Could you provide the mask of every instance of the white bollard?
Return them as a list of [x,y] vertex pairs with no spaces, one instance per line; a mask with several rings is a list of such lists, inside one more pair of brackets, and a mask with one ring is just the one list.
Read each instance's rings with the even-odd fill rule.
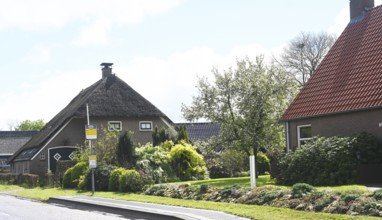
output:
[[256,156],[252,155],[249,157],[250,165],[250,176],[251,188],[255,188],[256,186],[256,180],[255,165],[255,157]]

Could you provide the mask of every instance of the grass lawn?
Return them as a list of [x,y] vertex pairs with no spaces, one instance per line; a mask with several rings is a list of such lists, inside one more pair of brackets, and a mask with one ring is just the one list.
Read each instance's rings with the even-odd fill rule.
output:
[[[210,186],[213,187],[226,187],[236,185],[244,187],[250,187],[250,177],[239,177],[235,178],[222,178],[218,179],[202,180],[194,181],[176,182],[176,184],[188,183],[192,185],[201,185],[205,184]],[[263,176],[259,176],[256,180],[256,186],[261,187],[259,186],[271,185],[275,185],[275,183],[273,179],[271,179],[269,175],[261,175]]]
[[[342,219],[381,219],[376,217],[359,216],[355,217],[347,215],[342,215],[322,213],[314,213],[298,211],[288,209],[263,206],[248,205],[228,203],[221,203],[205,201],[185,200],[135,194],[116,193],[108,192],[96,192],[93,196],[125,200],[146,202],[170,205],[180,205],[188,207],[208,209],[221,211],[250,218],[262,219],[266,220],[271,219],[304,219],[308,220],[312,219],[335,219],[333,220]],[[57,196],[80,195],[86,195],[90,196],[91,192],[80,192],[73,190],[66,190],[58,188],[34,188],[30,189],[12,185],[0,185],[0,192],[35,199],[42,201],[47,201],[49,197]]]

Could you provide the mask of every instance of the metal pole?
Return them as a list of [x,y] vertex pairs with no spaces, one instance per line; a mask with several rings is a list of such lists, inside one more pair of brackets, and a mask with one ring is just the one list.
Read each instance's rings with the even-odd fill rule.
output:
[[[92,182],[92,194],[96,193],[95,192],[95,183],[94,172],[94,168],[91,168],[91,172],[92,178],[91,176]],[[90,125],[89,114],[89,109],[88,104],[86,104],[87,118],[87,124]],[[89,152],[91,156],[93,154],[92,143],[91,145],[91,140],[89,140],[89,148],[90,152]]]

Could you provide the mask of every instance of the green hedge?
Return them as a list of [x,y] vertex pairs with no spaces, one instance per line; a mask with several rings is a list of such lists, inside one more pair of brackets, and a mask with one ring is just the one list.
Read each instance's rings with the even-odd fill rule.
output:
[[350,137],[315,137],[300,148],[282,158],[278,166],[281,172],[276,175],[277,183],[284,185],[292,185],[301,182],[313,185],[344,185],[356,183],[357,171],[358,164],[376,163],[380,163],[382,159],[381,154],[381,148],[374,136],[364,133],[358,135]]

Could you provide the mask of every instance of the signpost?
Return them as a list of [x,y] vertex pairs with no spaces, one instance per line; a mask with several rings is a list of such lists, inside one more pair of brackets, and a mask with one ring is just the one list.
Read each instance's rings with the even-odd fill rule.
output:
[[89,155],[89,168],[91,169],[92,177],[92,192],[94,195],[95,189],[94,169],[95,168],[97,167],[96,156],[93,151],[91,141],[97,139],[97,126],[95,125],[90,124],[89,115],[89,111],[88,104],[86,104],[87,118],[87,126],[86,124],[85,129],[86,139],[90,140],[89,141],[89,146],[90,150]]

